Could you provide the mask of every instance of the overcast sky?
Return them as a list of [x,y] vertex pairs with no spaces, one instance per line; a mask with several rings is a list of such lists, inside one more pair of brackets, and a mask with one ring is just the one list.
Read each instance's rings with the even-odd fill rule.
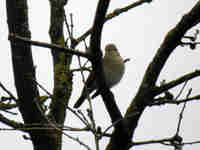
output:
[[[126,64],[126,70],[125,75],[120,84],[112,89],[121,112],[124,114],[127,108],[138,89],[147,66],[152,59],[168,31],[178,23],[183,15],[189,11],[195,4],[196,0],[178,0],[174,1],[166,0],[156,0],[150,4],[145,4],[129,11],[121,15],[106,23],[103,30],[102,41],[102,50],[106,43],[115,43],[124,58],[131,58],[131,61]],[[180,110],[180,106],[165,105],[163,106],[147,108],[139,122],[134,139],[137,141],[163,138],[171,136],[175,133],[177,125]],[[186,73],[199,69],[199,59],[200,53],[199,48],[192,52],[188,47],[178,47],[170,57],[160,76],[159,81],[165,79],[168,81],[175,79]],[[8,36],[8,32],[6,20],[6,9],[5,1],[3,0],[0,3],[0,43],[1,47],[0,56],[0,69],[1,67],[0,81],[16,95],[14,84],[12,69],[11,57],[9,41],[7,40]],[[49,1],[39,1],[29,0],[29,18],[30,28],[32,35],[32,39],[45,42],[49,42],[48,30],[49,30]],[[88,1],[69,0],[69,4],[65,7],[66,12],[69,18],[69,13],[73,13],[74,21],[74,36],[78,37],[84,33],[87,29],[91,27],[94,17],[97,1],[88,0]],[[37,76],[38,80],[48,91],[52,91],[52,65],[50,51],[47,49],[37,47],[33,47],[34,64],[37,66]],[[187,105],[184,115],[180,133],[184,141],[200,140],[199,128],[200,124],[199,116],[194,116],[199,113],[200,104],[196,101]],[[31,142],[23,140],[21,132],[5,131],[1,131],[0,139],[1,147],[5,147],[9,150],[14,148],[23,149],[31,149]],[[110,119],[99,96],[94,102],[95,114],[96,121],[104,129],[110,125]],[[80,76],[77,72],[74,76],[74,88],[70,105],[71,107],[79,96],[82,85]],[[89,144],[94,150],[94,140],[91,134],[68,133],[76,137],[80,137],[80,139]],[[113,1],[110,3],[109,12],[127,5],[133,1],[129,0],[125,1]],[[193,95],[199,91],[200,80],[198,78],[193,81],[188,83],[188,88],[193,87]],[[67,114],[71,116],[67,118],[65,125],[80,126],[80,122],[71,114]],[[74,148],[84,148],[64,136],[63,145],[64,150],[69,144]],[[157,145],[151,145],[151,149],[159,150],[174,149],[171,147]],[[200,144],[199,145],[185,146],[183,150],[199,150]],[[149,146],[137,146],[136,150],[150,150]],[[102,140],[100,143],[104,150],[107,140]],[[81,108],[84,112],[89,105],[85,103]],[[77,59],[73,58],[73,67],[76,67]],[[180,88],[171,90],[176,94]],[[7,128],[7,126],[0,124],[0,128]],[[0,96],[5,94],[1,89]],[[194,33],[194,29],[187,34]]]

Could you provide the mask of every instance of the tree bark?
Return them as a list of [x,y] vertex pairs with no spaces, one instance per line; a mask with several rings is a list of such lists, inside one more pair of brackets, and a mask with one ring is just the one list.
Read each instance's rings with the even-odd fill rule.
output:
[[[26,127],[34,127],[39,128],[36,130],[29,130],[27,131],[33,144],[34,150],[42,150],[46,149],[51,150],[61,150],[61,137],[62,133],[55,129],[39,129],[41,127],[43,128],[48,126],[52,127],[49,121],[51,119],[44,115],[44,111],[41,106],[38,102],[39,98],[40,98],[39,93],[37,86],[35,82],[35,68],[33,62],[32,53],[30,44],[22,41],[16,40],[11,40],[11,48],[13,68],[14,74],[15,84],[19,101],[19,110],[22,115]],[[31,36],[29,29],[27,1],[25,0],[12,0],[14,1],[7,0],[6,2],[9,33],[10,34],[18,35],[23,37],[30,38]],[[57,117],[59,119],[55,121],[63,124],[64,120],[64,115],[59,113],[57,116],[61,115],[61,119]],[[62,111],[66,111],[63,108]]]

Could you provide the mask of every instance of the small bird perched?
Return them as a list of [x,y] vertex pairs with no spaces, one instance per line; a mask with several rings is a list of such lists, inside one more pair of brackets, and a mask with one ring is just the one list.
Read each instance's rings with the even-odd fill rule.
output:
[[[117,84],[122,79],[125,69],[125,67],[123,59],[120,55],[115,45],[113,44],[107,44],[105,48],[105,55],[103,59],[103,67],[106,83],[108,86],[110,88]],[[75,102],[74,108],[76,108],[80,107],[89,94],[98,89],[96,78],[93,71],[92,71],[86,81],[85,85],[83,89],[80,97],[76,103]],[[93,95],[92,99],[93,98],[98,95]],[[97,94],[96,92],[95,94]]]

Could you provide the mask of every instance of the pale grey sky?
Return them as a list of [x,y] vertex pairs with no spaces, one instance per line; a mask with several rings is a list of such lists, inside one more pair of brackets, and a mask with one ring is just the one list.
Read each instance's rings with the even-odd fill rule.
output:
[[[120,109],[124,114],[132,98],[136,93],[141,81],[146,68],[162,42],[167,32],[177,24],[183,15],[189,11],[195,4],[197,0],[179,0],[173,1],[165,0],[156,0],[150,4],[145,4],[129,11],[117,17],[105,24],[102,39],[102,49],[108,43],[112,42],[116,44],[122,56],[126,58],[131,58],[131,61],[127,63],[125,76],[120,84],[112,89]],[[179,113],[181,107],[166,105],[165,106],[153,107],[147,109],[140,120],[135,137],[137,141],[163,138],[171,136],[175,133]],[[160,80],[165,79],[169,81],[186,73],[199,69],[198,61],[200,53],[199,48],[192,52],[188,47],[178,47],[171,56],[161,74]],[[0,23],[0,42],[1,46],[0,57],[1,62],[0,66],[3,70],[0,76],[0,81],[15,94],[15,90],[12,71],[11,56],[9,47],[8,34],[6,19],[6,9],[5,1],[0,1],[0,14],[1,18]],[[29,13],[30,27],[32,34],[32,39],[45,42],[49,42],[48,32],[49,28],[49,1],[41,1],[39,5],[37,1],[29,0]],[[84,33],[87,29],[91,27],[94,16],[97,1],[93,1],[89,0],[84,2],[76,0],[70,1],[66,8],[67,13],[73,13],[74,19],[74,35],[77,37]],[[50,50],[37,47],[33,47],[34,62],[37,67],[37,77],[40,83],[50,91],[52,90],[52,72]],[[186,111],[184,115],[181,133],[185,141],[200,140],[200,135],[198,133],[200,122],[199,118],[193,115],[198,113],[200,103],[195,102],[187,105]],[[23,149],[31,149],[31,142],[23,139],[20,132],[6,131],[1,131],[0,139],[1,147],[5,147],[9,150],[14,148]],[[95,117],[98,124],[104,129],[110,125],[110,119],[99,96],[93,103],[95,103]],[[83,86],[79,74],[75,74],[74,79],[74,89],[70,105],[73,105],[79,95],[80,91],[78,87]],[[94,140],[91,134],[68,133],[74,136],[87,143],[94,148]],[[158,150],[174,149],[156,144],[153,145],[141,146],[136,147],[137,150],[146,150],[153,149]],[[110,6],[109,11],[125,6],[132,2],[131,0],[125,1],[112,1]],[[85,149],[78,144],[64,137],[63,150],[69,145],[77,149]],[[195,78],[194,82],[189,82],[188,86],[193,88],[194,94],[199,92],[199,88],[200,80]],[[71,116],[67,118],[66,123],[75,126],[80,123],[72,114]],[[199,150],[200,145],[185,146],[183,150]],[[103,150],[108,140],[102,140],[100,143]],[[87,108],[88,104],[86,103],[80,108],[84,110]],[[75,57],[73,61],[74,66],[78,63]],[[7,127],[0,123],[0,128]],[[173,90],[176,94],[179,88]],[[0,96],[4,93],[1,89]]]

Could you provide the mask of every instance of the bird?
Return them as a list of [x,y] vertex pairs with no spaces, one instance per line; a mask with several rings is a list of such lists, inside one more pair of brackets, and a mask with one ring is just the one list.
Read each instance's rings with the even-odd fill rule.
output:
[[[105,81],[108,87],[111,88],[119,83],[123,76],[125,71],[125,66],[123,58],[121,57],[119,52],[115,44],[111,43],[105,46],[105,54],[103,58],[103,68],[105,79]],[[74,108],[79,108],[83,103],[88,96],[88,94],[90,94],[94,91],[98,89],[98,86],[94,72],[95,71],[91,71],[86,81],[83,89],[81,93],[81,95],[77,101],[74,105]],[[92,97],[92,98],[96,97],[99,93],[97,91]]]

